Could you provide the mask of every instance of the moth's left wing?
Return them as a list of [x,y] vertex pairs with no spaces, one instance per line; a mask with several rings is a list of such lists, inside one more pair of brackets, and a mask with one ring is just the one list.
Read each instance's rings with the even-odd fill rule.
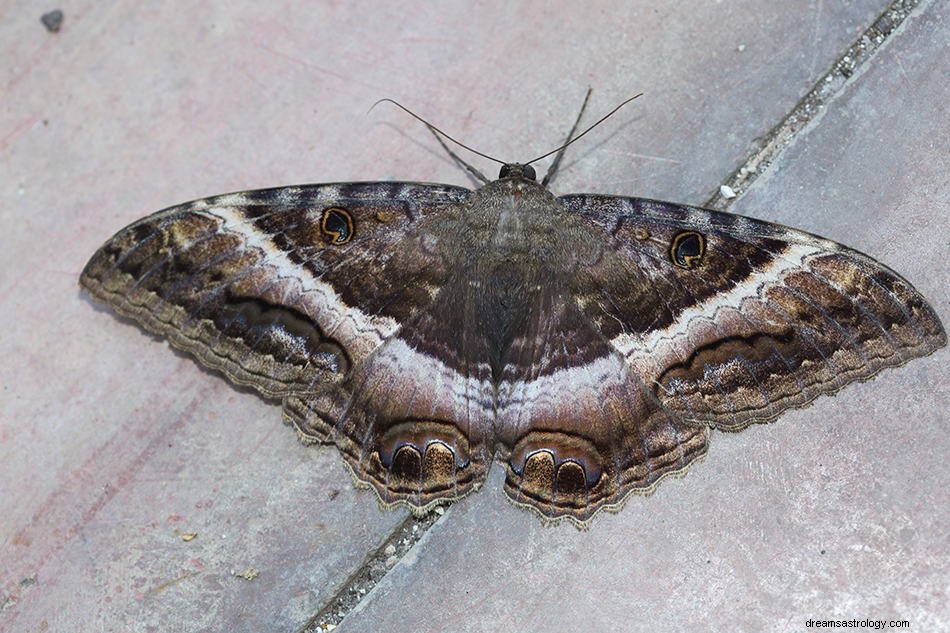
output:
[[470,190],[445,185],[391,182],[368,182],[297,186],[236,193],[193,201],[151,214],[120,231],[97,251],[83,271],[79,282],[91,295],[197,357],[204,365],[222,372],[233,382],[251,386],[270,398],[313,392],[319,385],[338,381],[399,327],[400,321],[429,300],[428,290],[417,283],[419,276],[440,274],[432,261],[408,256],[400,244],[426,216],[468,198]]
[[789,228],[736,215],[645,199],[577,194],[558,199],[594,234],[602,235],[606,245],[599,265],[583,269],[576,279],[575,292],[579,305],[630,369],[648,385],[659,403],[682,419],[731,430],[771,420],[788,408],[803,406],[822,394],[834,393],[852,381],[867,380],[883,370],[929,354],[946,344],[946,334],[934,310],[910,283],[876,260],[835,242]]

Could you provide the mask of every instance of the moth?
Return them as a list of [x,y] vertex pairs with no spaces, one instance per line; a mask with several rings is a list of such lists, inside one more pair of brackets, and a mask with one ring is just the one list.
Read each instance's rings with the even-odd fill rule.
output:
[[281,402],[283,415],[305,442],[336,444],[357,485],[373,489],[383,506],[407,505],[417,515],[478,490],[495,460],[505,469],[507,498],[549,521],[568,520],[582,528],[600,509],[617,510],[632,493],[650,493],[665,476],[682,473],[707,451],[711,428],[731,431],[776,419],[782,412],[942,348],[947,336],[933,309],[910,283],[876,260],[830,240],[767,222],[670,202],[594,194],[553,195],[528,164],[504,164],[498,178],[476,189],[414,182],[355,182],[294,186],[220,195],[170,207],[124,227],[95,253],[80,276],[85,291],[235,382]]

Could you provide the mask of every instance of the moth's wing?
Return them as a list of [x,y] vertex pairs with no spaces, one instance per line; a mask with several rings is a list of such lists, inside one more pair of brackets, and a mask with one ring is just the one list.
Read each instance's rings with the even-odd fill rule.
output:
[[190,202],[155,213],[124,228],[98,250],[83,270],[79,282],[90,294],[196,357],[238,384],[251,386],[270,398],[310,391],[319,383],[336,380],[398,328],[398,320],[427,299],[409,283],[419,270],[393,271],[379,265],[426,214],[466,197],[468,190],[440,186],[393,183],[358,183],[289,187],[224,195]]
[[804,406],[822,394],[834,393],[853,381],[870,379],[884,368],[898,366],[946,345],[945,330],[931,306],[910,283],[876,260],[837,243],[804,232],[740,216],[650,200],[593,195],[569,195],[559,201],[580,218],[584,228],[602,237],[606,244],[602,263],[577,277],[576,293],[583,310],[629,369],[638,376],[664,408],[682,419],[732,431],[773,419],[789,408]]
[[485,472],[468,467],[469,428],[481,428],[472,420],[440,415],[447,406],[457,413],[455,385],[445,385],[448,396],[412,399],[423,378],[415,367],[398,366],[410,356],[391,353],[401,343],[397,333],[417,322],[450,273],[437,245],[438,236],[426,228],[440,213],[467,200],[470,190],[446,185],[378,182],[302,186],[238,193],[194,201],[153,214],[120,231],[91,258],[79,281],[90,294],[224,374],[235,383],[252,386],[266,396],[284,399],[284,413],[306,440],[336,442],[358,480],[371,484],[386,503],[403,501],[418,506],[463,494],[479,483]]

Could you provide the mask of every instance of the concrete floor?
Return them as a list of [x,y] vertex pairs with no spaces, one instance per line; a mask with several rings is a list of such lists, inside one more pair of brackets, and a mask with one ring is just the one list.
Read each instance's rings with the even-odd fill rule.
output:
[[[394,97],[477,148],[513,161],[535,155],[561,142],[589,85],[594,88],[590,118],[638,91],[647,93],[571,150],[553,189],[623,194],[702,204],[757,151],[760,142],[819,83],[833,95],[807,124],[789,124],[791,142],[730,209],[824,235],[873,255],[912,281],[950,324],[950,272],[945,251],[950,223],[949,7],[938,0],[921,0],[903,23],[846,78],[821,79],[890,5],[886,0],[772,2],[768,0],[570,3],[407,3],[403,5],[212,2],[187,8],[128,2],[70,4],[60,33],[47,33],[35,3],[16,0],[5,4],[0,30],[0,356],[0,631],[296,631],[324,609],[396,531],[413,525],[404,511],[381,512],[372,493],[355,490],[334,448],[304,447],[280,421],[280,408],[230,384],[86,299],[75,281],[86,260],[111,233],[144,214],[178,202],[222,192],[292,183],[392,179],[470,184],[422,127],[390,107],[367,108],[380,97]],[[633,498],[619,514],[600,516],[586,533],[565,525],[551,528],[504,501],[498,467],[480,492],[449,508],[347,613],[338,631],[643,630],[802,631],[808,619],[908,620],[912,631],[950,630],[950,483],[948,424],[950,353],[947,349],[740,434],[714,434],[707,460],[646,498]]]

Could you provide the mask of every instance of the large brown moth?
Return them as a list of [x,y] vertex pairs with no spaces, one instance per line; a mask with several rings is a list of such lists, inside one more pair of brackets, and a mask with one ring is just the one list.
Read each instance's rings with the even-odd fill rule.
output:
[[553,195],[528,164],[505,164],[498,178],[477,189],[410,182],[357,182],[296,186],[220,195],[174,206],[132,223],[99,248],[82,272],[80,283],[89,293],[234,381],[282,401],[283,413],[305,441],[335,443],[357,482],[373,488],[384,505],[404,504],[419,513],[477,490],[495,460],[506,470],[505,493],[549,520],[567,519],[584,526],[600,509],[618,509],[631,493],[649,493],[664,476],[682,472],[706,452],[710,429],[734,430],[775,419],[783,412],[945,346],[946,334],[934,311],[910,283],[882,264],[846,246],[800,231],[732,214],[647,199],[590,194]]

